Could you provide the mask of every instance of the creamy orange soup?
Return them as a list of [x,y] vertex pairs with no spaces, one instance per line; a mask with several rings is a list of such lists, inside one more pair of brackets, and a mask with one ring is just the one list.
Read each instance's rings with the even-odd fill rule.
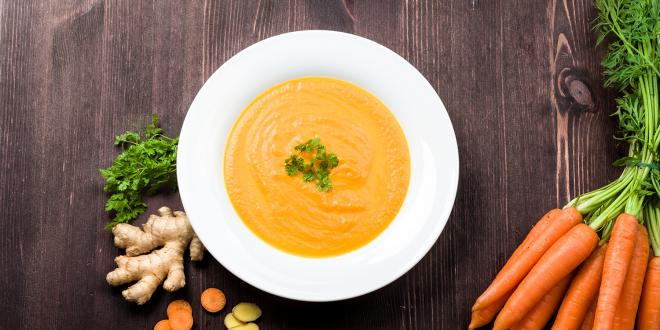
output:
[[[359,248],[374,239],[389,225],[400,209],[408,188],[410,172],[410,159],[406,140],[398,122],[384,104],[366,90],[347,82],[331,78],[307,77],[287,81],[271,88],[260,95],[244,110],[236,122],[228,139],[224,165],[225,184],[230,200],[242,220],[256,235],[269,244],[288,253],[310,257],[324,257],[337,255]],[[313,183],[304,183],[300,176],[288,176],[284,168],[284,159],[295,153],[294,147],[314,137],[319,137],[329,153],[336,153],[340,164],[329,173],[334,188],[329,192],[319,192]]]

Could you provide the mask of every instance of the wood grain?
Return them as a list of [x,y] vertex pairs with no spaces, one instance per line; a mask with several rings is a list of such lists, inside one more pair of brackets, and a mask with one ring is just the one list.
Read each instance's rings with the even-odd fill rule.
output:
[[[440,1],[268,0],[194,1],[79,0],[47,1],[0,0],[0,267],[0,329],[149,328],[165,316],[165,305],[173,298],[186,298],[193,304],[196,329],[221,328],[222,316],[205,313],[199,306],[198,295],[205,287],[216,286],[226,291],[230,306],[240,301],[255,301],[266,311],[260,324],[265,329],[462,329],[468,325],[469,308],[539,216],[547,209],[562,205],[577,194],[599,186],[619,175],[610,164],[619,154],[611,137],[616,123],[608,116],[613,110],[613,92],[602,89],[599,62],[604,50],[596,47],[590,24],[596,14],[591,0],[514,1],[452,0]],[[188,108],[200,86],[221,64],[242,49],[262,39],[285,32],[305,29],[328,29],[363,35],[392,49],[412,63],[427,78],[443,100],[454,125],[460,149],[461,171],[458,195],[450,220],[435,246],[415,268],[390,285],[371,294],[341,302],[311,304],[287,300],[261,292],[238,279],[209,257],[199,264],[186,264],[188,286],[172,295],[158,291],[147,305],[138,307],[121,300],[121,289],[108,288],[104,279],[119,251],[112,244],[112,236],[102,229],[109,217],[102,211],[105,198],[97,168],[109,166],[117,151],[110,141],[115,134],[144,126],[152,112],[160,113],[166,131],[176,135]],[[151,212],[162,203],[181,208],[177,194],[150,199]]]

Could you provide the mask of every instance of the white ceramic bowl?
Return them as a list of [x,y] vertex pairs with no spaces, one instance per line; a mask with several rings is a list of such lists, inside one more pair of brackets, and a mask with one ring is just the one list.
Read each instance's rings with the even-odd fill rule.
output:
[[[202,87],[189,109],[181,131],[177,158],[178,168],[177,173],[183,205],[196,232],[210,253],[227,269],[246,282],[264,291],[287,298],[306,301],[330,301],[350,298],[376,290],[392,282],[410,269],[428,252],[443,230],[452,209],[458,183],[459,169],[458,151],[454,131],[447,113],[440,99],[430,84],[411,64],[389,49],[365,38],[343,33],[327,31],[301,31],[276,36],[257,43],[241,51],[221,66]],[[328,76],[352,82],[373,93],[391,110],[399,122],[408,141],[411,159],[411,179],[406,198],[398,215],[381,235],[362,248],[343,255],[327,258],[306,258],[288,254],[274,248],[259,239],[245,226],[231,205],[224,185],[223,162],[226,139],[235,120],[252,99],[270,87],[284,81],[302,76]]]

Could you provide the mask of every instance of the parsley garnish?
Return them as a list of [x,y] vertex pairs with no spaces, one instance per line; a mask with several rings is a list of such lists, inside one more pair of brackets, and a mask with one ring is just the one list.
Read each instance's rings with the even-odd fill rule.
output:
[[[298,154],[293,154],[285,160],[285,170],[288,176],[293,176],[298,173],[302,173],[302,178],[305,183],[316,181],[316,187],[318,191],[325,192],[332,190],[332,183],[330,177],[330,170],[336,167],[340,163],[335,153],[328,154],[324,145],[320,144],[320,138],[316,137],[294,147]],[[300,155],[307,154],[311,156],[310,162],[305,162],[305,158]]]
[[136,218],[144,212],[147,206],[142,199],[143,193],[152,194],[158,191],[161,187],[166,186],[176,190],[176,156],[178,141],[178,137],[172,138],[163,135],[163,130],[158,127],[158,116],[154,113],[152,123],[147,125],[143,140],[139,133],[128,131],[115,137],[114,144],[122,148],[123,152],[116,157],[112,166],[100,170],[101,176],[105,179],[104,190],[110,194],[105,207],[106,212],[114,212],[114,217],[106,228],[111,228],[120,223],[126,223]]

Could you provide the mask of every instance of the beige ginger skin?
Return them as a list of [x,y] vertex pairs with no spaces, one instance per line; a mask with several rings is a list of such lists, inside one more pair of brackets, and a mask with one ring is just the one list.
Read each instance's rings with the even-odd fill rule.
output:
[[126,255],[119,256],[114,260],[118,267],[107,275],[106,279],[109,284],[115,286],[136,281],[137,282],[122,292],[123,298],[141,305],[148,301],[162,281],[164,290],[172,292],[185,286],[185,278],[183,266],[183,252],[189,246],[191,260],[197,261],[203,258],[204,247],[194,232],[185,213],[181,211],[172,212],[169,207],[161,207],[158,211],[160,215],[151,215],[145,225],[141,228],[128,224],[119,224],[113,228],[115,247],[126,249]]

